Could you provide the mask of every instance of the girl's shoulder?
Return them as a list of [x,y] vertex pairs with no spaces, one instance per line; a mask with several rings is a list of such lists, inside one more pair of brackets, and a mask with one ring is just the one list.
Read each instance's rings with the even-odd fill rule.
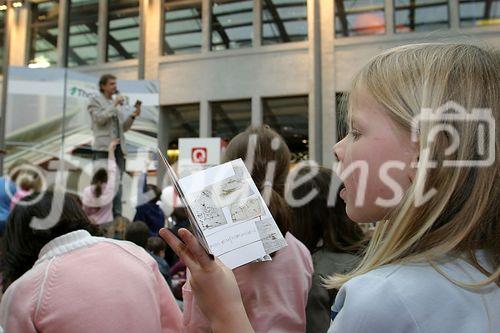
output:
[[[388,265],[351,279],[340,289],[332,309],[333,328],[340,331],[353,331],[351,325],[359,325],[371,332],[407,332],[444,331],[467,332],[492,323],[493,327],[500,327],[500,289],[493,283],[478,291],[464,288],[452,282],[451,280],[467,283],[479,282],[485,278],[483,274],[463,260],[455,259],[440,263],[437,265],[442,274],[429,264],[424,263],[416,264]],[[373,327],[381,328],[374,331]],[[358,332],[365,332],[361,328]],[[485,332],[489,327],[485,326]]]

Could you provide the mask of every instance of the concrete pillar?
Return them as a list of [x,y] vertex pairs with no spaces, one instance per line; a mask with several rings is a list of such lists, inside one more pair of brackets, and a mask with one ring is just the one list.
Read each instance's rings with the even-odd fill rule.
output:
[[262,44],[262,0],[254,0],[253,5],[253,47],[260,47]]
[[336,141],[337,135],[336,115],[335,88],[335,74],[334,51],[334,2],[330,0],[321,0],[320,5],[320,17],[321,45],[320,49],[321,57],[321,84],[322,92],[321,96],[322,114],[322,164],[327,167],[331,167],[333,159],[332,148]]
[[200,137],[211,137],[212,135],[212,125],[211,108],[210,104],[208,100],[202,100],[200,103],[200,116],[199,133]]
[[449,0],[448,2],[449,8],[449,12],[450,18],[449,16],[450,28],[453,30],[458,30],[460,27],[460,20],[459,5],[458,1],[454,0]]
[[9,26],[10,39],[9,60],[10,66],[25,66],[28,61],[29,41],[28,39],[31,14],[30,14],[29,3],[25,3],[23,7],[17,8],[13,8],[9,6],[8,24]]
[[159,58],[162,52],[163,24],[163,18],[164,14],[163,7],[163,1],[159,0],[150,0],[145,2],[143,10],[144,12],[144,17],[148,18],[144,22],[144,31],[145,29],[144,38],[144,79],[158,79],[159,69]]
[[202,44],[201,53],[206,53],[210,52],[211,48],[211,12],[212,0],[202,0]]
[[260,96],[253,96],[251,102],[251,123],[253,126],[257,126],[262,124],[263,122],[263,113],[262,102]]
[[386,35],[390,35],[388,36],[394,35],[394,11],[393,0],[385,0],[385,11],[386,31]]
[[309,49],[309,62],[310,66],[309,71],[310,78],[309,83],[309,126],[309,158],[321,163],[322,159],[321,143],[322,139],[321,114],[322,105],[321,104],[321,49],[319,11],[319,0],[307,0],[308,33]]
[[59,3],[58,32],[59,31],[57,38],[57,66],[62,67],[67,67],[68,54],[69,28],[70,2],[70,0],[60,0]]
[[145,60],[146,52],[145,54],[146,42],[146,36],[145,32],[146,28],[146,8],[149,1],[145,0],[140,0],[139,3],[139,41],[138,64],[138,79],[145,79]]
[[99,0],[98,23],[98,27],[97,62],[98,64],[102,64],[106,62],[107,54],[107,45],[108,23],[108,6],[109,0]]

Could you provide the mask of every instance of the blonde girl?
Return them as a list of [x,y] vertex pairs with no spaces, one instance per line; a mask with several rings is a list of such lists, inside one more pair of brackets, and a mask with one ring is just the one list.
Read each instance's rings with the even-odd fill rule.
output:
[[[500,183],[498,157],[500,143],[494,129],[499,127],[500,99],[500,56],[498,52],[470,45],[434,43],[402,46],[385,52],[371,60],[354,79],[349,100],[349,135],[334,146],[334,152],[340,163],[338,170],[345,182],[340,196],[345,200],[348,217],[359,223],[378,221],[374,235],[361,263],[348,275],[330,277],[325,284],[330,288],[341,288],[332,308],[332,321],[329,332],[500,332],[500,225],[499,221]],[[185,261],[193,274],[191,284],[202,310],[210,320],[214,332],[251,332],[232,273],[218,262],[211,261],[187,230],[179,233],[184,243],[163,232],[163,236]],[[491,117],[480,125],[470,113],[474,109],[482,109],[482,114]],[[436,117],[424,117],[430,109]]]

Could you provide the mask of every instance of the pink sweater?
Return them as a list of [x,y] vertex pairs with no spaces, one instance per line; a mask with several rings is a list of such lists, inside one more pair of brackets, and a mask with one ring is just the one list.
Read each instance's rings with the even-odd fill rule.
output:
[[116,166],[115,160],[109,159],[107,168],[108,176],[108,182],[102,185],[102,194],[97,199],[94,194],[95,185],[88,186],[83,190],[82,200],[83,208],[88,217],[92,219],[97,224],[101,224],[113,221],[112,206],[113,208],[113,200],[115,193]]
[[[278,251],[271,262],[255,263],[236,268],[234,271],[240,290],[247,314],[256,333],[264,332],[281,333],[304,333],[306,329],[306,318],[305,311],[313,270],[311,255],[306,247],[288,232],[285,236],[288,246]],[[188,281],[183,288],[184,310],[184,332],[200,333],[205,332],[210,332],[209,322],[198,307]]]
[[72,333],[104,332],[109,333],[131,333],[180,332],[182,324],[182,315],[154,259],[145,251],[132,243],[91,236],[87,231],[79,230],[59,237],[51,241],[42,248],[38,260],[33,267],[7,289],[0,305],[0,325],[7,332],[18,333],[43,332]]

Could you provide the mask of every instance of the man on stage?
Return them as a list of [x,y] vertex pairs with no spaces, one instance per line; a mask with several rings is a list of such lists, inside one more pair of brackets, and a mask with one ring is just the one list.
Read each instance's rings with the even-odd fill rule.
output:
[[93,159],[108,159],[108,149],[110,142],[114,139],[119,139],[119,143],[115,149],[115,156],[117,165],[119,169],[119,189],[113,200],[113,217],[115,218],[122,215],[122,207],[121,203],[122,191],[122,176],[125,169],[127,150],[126,144],[124,136],[124,132],[130,129],[136,117],[140,116],[141,110],[141,104],[138,100],[134,106],[135,110],[127,118],[124,113],[123,106],[125,100],[123,96],[118,95],[116,84],[116,77],[110,74],[106,74],[100,77],[99,84],[100,94],[90,98],[88,109],[91,117],[93,136],[94,134],[93,147]]

